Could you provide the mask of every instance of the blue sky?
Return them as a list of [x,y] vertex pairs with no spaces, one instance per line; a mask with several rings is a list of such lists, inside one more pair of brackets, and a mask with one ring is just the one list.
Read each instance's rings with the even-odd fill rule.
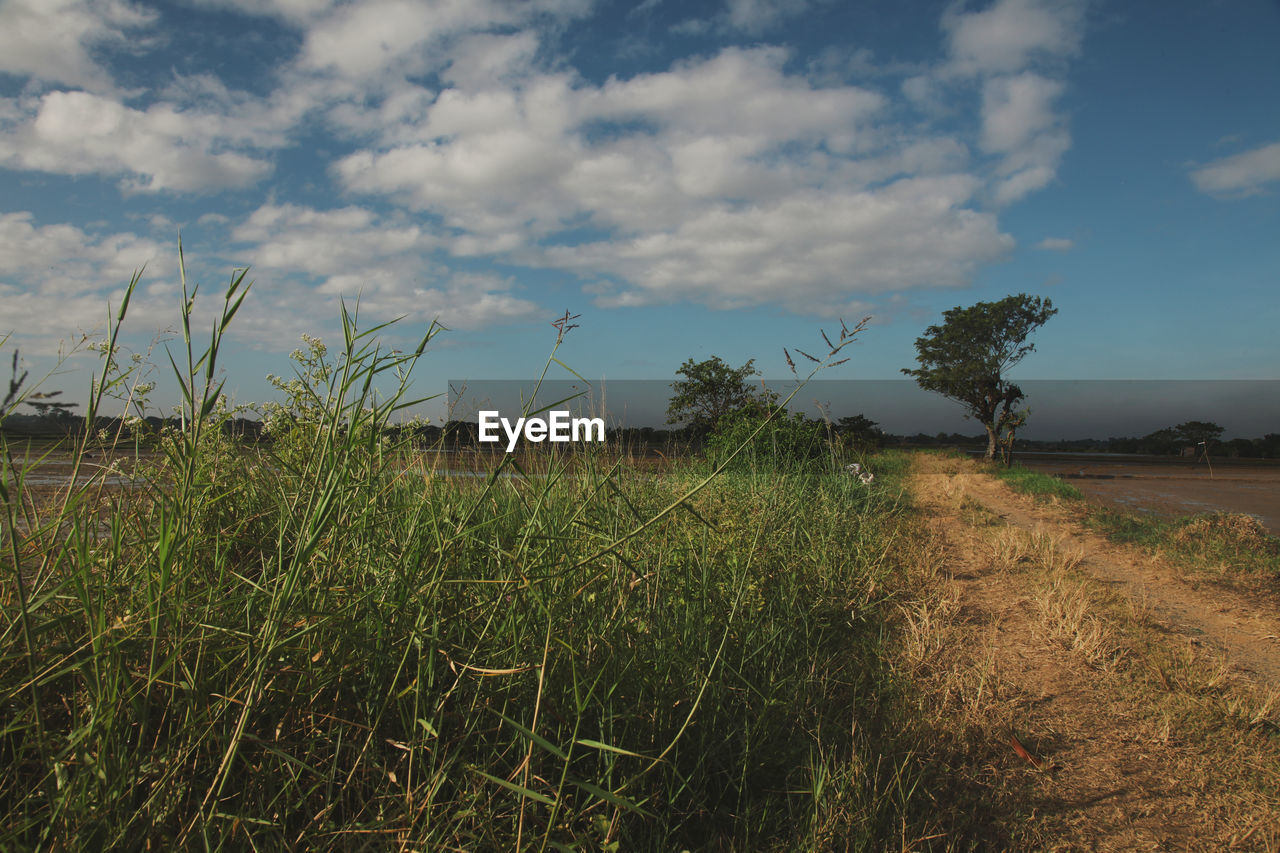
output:
[[[127,328],[138,351],[177,319],[176,241],[181,231],[190,274],[212,297],[237,266],[250,266],[254,287],[224,355],[229,388],[241,403],[270,397],[266,373],[282,373],[303,332],[335,339],[338,298],[357,298],[368,323],[401,315],[405,340],[437,317],[450,328],[419,367],[419,393],[443,392],[447,378],[520,378],[540,367],[555,337],[549,321],[568,309],[583,316],[559,356],[589,378],[663,379],[688,358],[754,359],[767,376],[785,375],[782,347],[815,343],[818,327],[875,318],[837,378],[890,379],[914,362],[913,340],[947,308],[1021,292],[1050,297],[1059,309],[1016,376],[1043,379],[1271,379],[1280,363],[1280,6],[1273,2],[930,2],[481,0],[334,2],[327,0],[193,0],[163,4],[109,0],[0,0],[0,328],[38,373],[58,349],[96,331],[135,267],[147,267]],[[53,380],[73,397],[88,379],[73,371]]]

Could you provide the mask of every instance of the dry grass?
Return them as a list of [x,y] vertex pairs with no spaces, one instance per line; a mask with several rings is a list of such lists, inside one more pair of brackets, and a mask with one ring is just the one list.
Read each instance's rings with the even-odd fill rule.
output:
[[[1209,644],[1171,632],[1155,616],[1149,599],[1121,596],[1089,574],[1081,548],[1056,525],[1027,531],[1008,524],[981,499],[971,467],[938,457],[917,459],[916,498],[933,515],[928,552],[935,566],[931,595],[902,610],[904,643],[895,664],[917,692],[922,760],[932,763],[941,777],[935,794],[939,825],[950,827],[949,844],[990,849],[1190,849],[1280,851],[1280,690],[1261,688],[1232,669]],[[968,823],[958,814],[966,808],[983,815],[984,826]]]

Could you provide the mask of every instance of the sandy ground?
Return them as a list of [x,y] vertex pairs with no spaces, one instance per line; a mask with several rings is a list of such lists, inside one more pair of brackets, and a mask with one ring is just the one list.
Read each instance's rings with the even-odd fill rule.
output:
[[1062,477],[1089,496],[1130,508],[1166,515],[1175,515],[1219,511],[1251,514],[1256,517],[1275,535],[1280,535],[1280,466],[1216,463],[1211,470],[1204,462],[1174,461],[1163,463],[1111,461],[1085,457],[1077,460],[1028,456],[1019,457],[1018,461],[1030,468]]
[[[1105,631],[1106,616],[1084,611],[1073,639],[1054,636],[1046,619],[1045,569],[1025,557],[1011,562],[1001,556],[1013,541],[1047,542],[1069,568],[1064,575],[1114,591],[1145,622],[1165,631],[1170,647],[1226,668],[1222,677],[1261,690],[1280,688],[1280,617],[1221,589],[1196,589],[1169,566],[1132,548],[1114,545],[1082,528],[1065,508],[1039,504],[987,475],[956,468],[953,461],[918,457],[913,489],[945,556],[946,576],[953,585],[961,637],[955,652],[981,662],[991,672],[993,716],[1012,720],[1004,747],[1028,749],[1029,775],[1019,798],[1021,816],[993,815],[993,820],[1031,820],[1039,835],[1031,849],[1076,850],[1280,850],[1280,826],[1273,801],[1220,770],[1243,761],[1260,761],[1250,747],[1235,755],[1184,738],[1170,721],[1160,726],[1159,704],[1134,677],[1081,655],[1089,647],[1088,630]],[[1275,765],[1261,767],[1274,787]]]

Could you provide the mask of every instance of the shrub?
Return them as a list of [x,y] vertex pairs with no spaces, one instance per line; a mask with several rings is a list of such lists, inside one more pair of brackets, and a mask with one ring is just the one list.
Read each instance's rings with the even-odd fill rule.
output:
[[709,455],[715,460],[726,457],[740,446],[746,445],[733,462],[733,467],[743,468],[767,466],[796,467],[830,467],[833,449],[824,423],[807,418],[802,414],[777,413],[770,420],[769,413],[762,407],[745,407],[721,418],[708,442]]

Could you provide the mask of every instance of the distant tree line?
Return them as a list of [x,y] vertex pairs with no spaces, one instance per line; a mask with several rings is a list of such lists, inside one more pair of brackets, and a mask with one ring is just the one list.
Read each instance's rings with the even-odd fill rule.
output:
[[[1194,457],[1204,452],[1197,441],[1192,441],[1177,427],[1169,427],[1138,437],[1120,437],[1061,440],[1033,440],[1018,438],[1014,445],[1014,451],[1102,453],[1120,453],[1145,455]],[[1207,443],[1207,453],[1213,457],[1280,459],[1280,433],[1269,433],[1259,438],[1237,438],[1224,441],[1210,439]],[[984,446],[988,438],[983,434],[967,435],[956,433],[939,433],[931,435],[921,433],[908,436],[885,435],[883,441],[884,445],[975,447]]]
[[[1044,441],[1018,438],[1013,445],[1014,451],[1112,453],[1195,457],[1206,450],[1211,457],[1280,459],[1280,431],[1257,438],[1237,438],[1221,441],[1224,428],[1211,422],[1190,421],[1137,437],[1118,437]],[[895,434],[884,432],[876,422],[861,414],[839,418],[829,422],[793,413],[793,429],[813,431],[815,435],[833,435],[863,447],[958,447],[986,449],[988,434],[935,433]],[[607,441],[640,452],[658,451],[668,455],[699,451],[706,445],[707,431],[703,423],[666,428],[628,427],[606,429]],[[407,438],[415,447],[463,450],[480,447],[477,422],[452,419],[444,424],[412,423],[393,427],[390,437]],[[7,435],[43,438],[77,437],[84,431],[84,418],[61,409],[33,414],[10,414],[0,425]],[[94,431],[128,441],[158,435],[165,426],[178,426],[177,420],[153,416],[128,423],[117,417],[97,417]],[[270,442],[261,420],[233,416],[222,425],[227,434],[248,442]]]

